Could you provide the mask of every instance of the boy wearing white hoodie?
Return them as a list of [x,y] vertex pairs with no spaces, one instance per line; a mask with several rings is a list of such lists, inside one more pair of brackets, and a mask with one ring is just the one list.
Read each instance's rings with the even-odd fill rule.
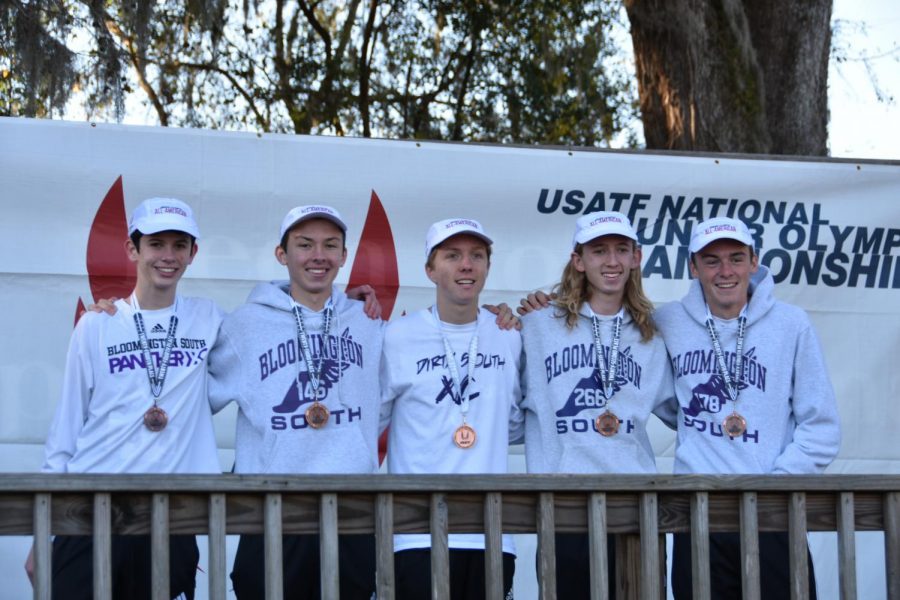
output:
[[[274,257],[287,268],[290,280],[261,283],[251,292],[247,302],[225,318],[216,344],[209,356],[210,403],[216,412],[232,401],[238,402],[235,472],[252,474],[277,473],[307,474],[374,473],[378,469],[379,370],[384,324],[365,315],[362,301],[351,300],[333,284],[346,259],[346,225],[338,211],[325,205],[298,206],[285,215]],[[312,599],[320,596],[319,540],[313,535],[285,535],[283,542],[284,598]],[[375,589],[374,537],[370,535],[341,535],[339,541],[341,599],[369,600]],[[262,535],[244,535],[240,541],[231,578],[238,598],[264,598],[264,551]]]
[[[524,439],[528,473],[587,473],[656,474],[657,468],[647,429],[652,413],[673,429],[676,423],[672,380],[666,348],[653,323],[653,305],[642,291],[641,250],[633,227],[623,213],[603,211],[581,216],[576,222],[571,251],[549,308],[531,312],[522,318],[522,335],[527,367],[524,374],[525,396],[520,405],[525,417]],[[586,599],[591,596],[588,534],[557,533],[555,537],[557,598]],[[610,598],[615,598],[615,548],[611,536],[607,547]]]
[[[744,223],[736,219],[714,218],[697,225],[690,241],[692,283],[685,299],[661,307],[654,314],[672,360],[679,414],[674,473],[715,474],[821,474],[839,451],[840,434],[835,397],[817,336],[804,310],[774,299],[774,280],[766,267],[758,264],[750,231]],[[741,597],[740,537],[736,534],[723,533],[710,535],[711,584],[713,598]],[[790,598],[790,579],[787,533],[760,533],[761,591],[764,598]],[[675,534],[671,588],[676,599],[692,598],[690,534]],[[809,560],[810,597],[815,598],[815,581]]]

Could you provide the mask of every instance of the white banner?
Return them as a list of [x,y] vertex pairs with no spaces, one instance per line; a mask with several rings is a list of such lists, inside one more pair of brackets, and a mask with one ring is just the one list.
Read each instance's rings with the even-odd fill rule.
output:
[[[581,213],[604,209],[626,212],[641,232],[646,290],[656,303],[680,299],[688,285],[687,241],[698,220],[718,215],[737,216],[751,223],[763,262],[775,273],[778,296],[807,309],[823,342],[838,396],[843,426],[843,446],[832,472],[900,472],[900,446],[891,442],[900,424],[892,403],[900,389],[900,371],[894,367],[900,332],[900,164],[767,160],[438,143],[228,133],[0,118],[0,174],[3,218],[0,222],[0,282],[6,307],[0,319],[4,342],[0,351],[0,443],[42,443],[57,398],[65,350],[79,300],[88,305],[99,294],[127,291],[124,251],[125,215],[147,196],[175,196],[193,205],[201,228],[200,252],[184,280],[184,293],[209,295],[229,311],[243,301],[255,281],[287,277],[273,256],[280,220],[291,206],[323,202],[337,207],[349,222],[349,259],[338,279],[380,283],[382,301],[397,314],[424,306],[433,300],[433,287],[424,274],[424,234],[431,221],[451,217],[479,218],[495,241],[493,262],[484,300],[515,302],[526,291],[556,283],[570,250],[574,221]],[[8,470],[37,469],[37,461],[0,467]],[[220,425],[220,442],[229,447],[232,431]],[[670,436],[656,448],[670,454]],[[391,286],[400,284],[395,305]]]
[[[695,223],[711,216],[737,216],[751,223],[763,261],[776,275],[778,297],[806,308],[817,328],[835,384],[843,426],[843,446],[830,472],[900,472],[900,446],[894,442],[900,423],[900,413],[892,406],[900,390],[900,370],[895,367],[900,333],[900,163],[812,160],[794,161],[437,143],[229,133],[0,118],[0,285],[4,307],[0,321],[0,446],[0,471],[38,470],[42,446],[59,393],[65,352],[79,303],[127,292],[130,285],[124,256],[125,216],[147,196],[173,196],[193,206],[201,228],[200,252],[182,284],[183,293],[213,297],[228,311],[242,302],[255,281],[287,277],[273,255],[282,216],[296,204],[323,203],[335,206],[347,219],[349,256],[338,282],[377,283],[382,303],[395,314],[429,305],[435,293],[424,273],[424,234],[432,221],[458,216],[479,219],[496,242],[484,301],[515,303],[526,292],[555,284],[568,257],[575,220],[581,213],[604,209],[624,211],[641,231],[646,292],[658,303],[680,299],[688,287],[687,243]],[[661,471],[671,467],[673,435],[661,426],[653,430]],[[233,413],[216,419],[220,447],[232,447]],[[231,466],[227,449],[222,466]]]

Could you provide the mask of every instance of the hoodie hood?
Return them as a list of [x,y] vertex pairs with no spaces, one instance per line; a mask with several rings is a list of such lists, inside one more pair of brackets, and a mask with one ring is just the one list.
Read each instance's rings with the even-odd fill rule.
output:
[[[757,272],[751,276],[749,284],[749,301],[746,307],[746,313],[748,326],[760,320],[771,310],[775,303],[774,290],[774,280],[768,268],[763,265],[759,265]],[[698,279],[693,279],[688,292],[681,302],[686,312],[697,322],[705,326],[707,315],[706,303],[702,287]]]
[[[290,282],[286,280],[276,280],[265,283],[260,283],[255,286],[248,297],[247,303],[256,304],[282,311],[291,312],[293,304],[290,294]],[[331,298],[336,315],[341,316],[353,310],[354,302],[349,299],[344,292],[340,291],[336,286],[332,286]],[[320,312],[302,307],[312,313]]]
[[[586,301],[581,304],[579,311],[579,315],[587,319],[588,323],[590,323],[591,319],[594,314],[589,303]],[[622,322],[623,326],[630,324],[633,319],[628,309],[623,305],[619,312],[622,316]],[[602,320],[610,320],[614,319],[616,315],[596,315]]]
[[[578,322],[584,321],[586,327],[591,327],[591,321],[593,313],[590,307],[590,303],[586,301],[581,304],[578,313],[580,318]],[[564,308],[556,304],[551,304],[549,309],[554,318],[565,322],[566,312]],[[622,326],[625,327],[630,325],[634,321],[627,307],[623,306],[620,311],[622,318]],[[612,320],[616,315],[596,315],[602,320]],[[528,317],[531,313],[525,315],[523,319]]]

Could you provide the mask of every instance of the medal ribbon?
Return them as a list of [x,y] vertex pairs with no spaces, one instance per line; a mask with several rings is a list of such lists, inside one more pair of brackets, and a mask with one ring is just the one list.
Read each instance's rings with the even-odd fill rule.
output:
[[743,310],[738,319],[738,327],[736,347],[735,370],[735,379],[728,369],[713,319],[707,307],[707,327],[713,347],[719,372],[723,379],[736,409],[739,391],[739,384],[743,376],[743,365],[744,361],[743,350],[747,320]]
[[618,348],[619,348],[622,317],[621,309],[616,316],[614,322],[612,343],[610,347],[610,364],[608,368],[602,352],[601,339],[601,321],[593,311],[591,315],[592,323],[592,328],[596,357],[596,367],[600,376],[601,388],[607,403],[611,398],[613,393],[615,374],[617,373],[619,362]]
[[[155,406],[163,388],[166,377],[170,353],[174,345],[178,321],[177,317],[173,314],[170,318],[168,331],[160,361],[160,367],[158,372],[153,362],[148,339],[144,322],[136,296],[132,294],[132,304],[136,310],[134,316],[134,320],[145,365]],[[177,313],[177,298],[175,310]]]
[[462,382],[460,376],[459,365],[457,362],[448,338],[443,328],[442,323],[438,317],[436,305],[432,306],[432,314],[440,331],[445,351],[445,353],[452,380],[460,395],[460,408],[464,422],[469,409],[469,399],[471,395],[473,386],[472,372],[474,371],[477,358],[478,335],[477,334],[477,318],[476,321],[476,332],[471,339],[468,351],[468,366],[469,382],[466,394],[464,395],[462,389]]
[[[300,306],[295,303],[292,308],[296,323],[298,340],[308,372],[315,402],[318,402],[318,391],[320,387],[324,357],[324,350],[326,341],[329,335],[333,314],[333,306],[330,298],[324,309],[324,317],[322,351],[319,356],[318,361],[313,361],[308,335],[304,323]],[[297,378],[299,387],[299,372]],[[300,392],[302,396],[302,388]]]

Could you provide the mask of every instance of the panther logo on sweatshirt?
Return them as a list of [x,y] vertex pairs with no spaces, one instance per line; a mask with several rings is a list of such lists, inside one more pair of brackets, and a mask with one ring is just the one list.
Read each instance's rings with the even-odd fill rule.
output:
[[293,413],[303,404],[311,403],[317,399],[313,396],[318,395],[317,401],[321,402],[327,397],[329,392],[339,380],[342,372],[347,370],[351,363],[347,362],[341,362],[331,359],[324,359],[319,383],[319,387],[317,391],[313,388],[308,371],[304,369],[299,372],[281,403],[273,408],[274,413]]
[[[726,404],[731,401],[729,393],[723,377],[719,373],[711,376],[707,381],[694,387],[691,400],[689,406],[683,409],[683,413],[687,416],[696,417],[702,412],[717,413],[721,412]],[[738,386],[739,390],[749,386],[746,382],[740,381]]]
[[[604,395],[599,373],[595,368],[590,375],[581,379],[570,394],[564,406],[556,412],[556,417],[563,417],[574,416],[586,409],[602,408],[608,403]],[[629,382],[620,369],[613,382],[612,396]]]

